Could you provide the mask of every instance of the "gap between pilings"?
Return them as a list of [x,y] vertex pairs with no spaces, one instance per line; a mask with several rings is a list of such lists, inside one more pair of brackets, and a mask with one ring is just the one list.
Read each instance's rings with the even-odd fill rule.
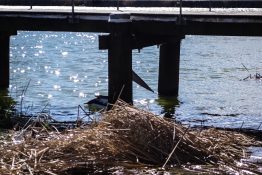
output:
[[108,87],[109,103],[113,104],[119,98],[130,104],[134,103],[133,102],[132,81],[132,50],[135,49],[142,49],[142,48],[156,45],[160,45],[160,51],[158,91],[159,95],[164,96],[178,96],[179,78],[180,47],[181,41],[186,36],[181,34],[174,36],[153,35],[135,34],[130,31],[131,26],[131,22],[128,18],[128,15],[123,19],[117,14],[114,18],[120,19],[123,21],[119,22],[112,21],[109,21],[110,34],[99,35],[99,50],[108,50],[108,77],[109,75]]

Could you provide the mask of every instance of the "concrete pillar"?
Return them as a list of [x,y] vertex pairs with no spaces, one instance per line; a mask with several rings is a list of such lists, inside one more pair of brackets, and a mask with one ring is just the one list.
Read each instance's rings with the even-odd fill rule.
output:
[[180,48],[181,40],[183,37],[179,38],[176,38],[171,42],[164,43],[160,45],[160,52],[159,69],[158,90],[159,95],[162,96],[170,96],[176,97],[178,96],[179,86],[179,74],[180,54]]
[[9,86],[9,52],[10,34],[8,33],[0,32],[0,87],[1,89],[10,87]]
[[130,26],[131,22],[129,13],[114,13],[110,15],[109,21],[110,33],[109,37],[108,58],[108,70],[109,80],[108,89],[109,103],[113,104],[119,97],[126,102],[132,104],[133,97],[132,86],[132,50],[131,39]]

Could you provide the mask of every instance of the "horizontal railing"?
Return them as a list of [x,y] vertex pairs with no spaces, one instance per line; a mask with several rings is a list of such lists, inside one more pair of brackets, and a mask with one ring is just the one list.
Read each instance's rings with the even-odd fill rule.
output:
[[[115,6],[124,7],[179,7],[180,5],[179,0],[74,0],[74,4],[77,6],[84,6],[107,7],[112,6],[117,7]],[[262,1],[260,0],[183,0],[183,7],[189,7],[210,8],[208,7],[217,8],[262,8]],[[0,0],[0,5],[17,5],[21,6],[22,5],[45,6],[70,6],[72,5],[71,0]]]

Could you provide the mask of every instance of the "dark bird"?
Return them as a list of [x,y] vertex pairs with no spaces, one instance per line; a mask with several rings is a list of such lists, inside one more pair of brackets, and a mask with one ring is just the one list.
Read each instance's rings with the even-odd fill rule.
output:
[[94,97],[97,97],[85,103],[83,103],[89,107],[87,108],[91,111],[95,111],[93,112],[99,111],[103,109],[107,106],[108,102],[108,96],[98,95]]
[[[108,102],[108,96],[98,95],[97,94],[96,98],[93,99],[83,104],[87,105],[89,110],[92,111],[99,111],[103,109],[107,106]],[[146,84],[144,80],[140,77],[133,71],[132,70],[132,75],[133,81],[137,83],[137,84],[150,91],[154,93],[154,91]]]

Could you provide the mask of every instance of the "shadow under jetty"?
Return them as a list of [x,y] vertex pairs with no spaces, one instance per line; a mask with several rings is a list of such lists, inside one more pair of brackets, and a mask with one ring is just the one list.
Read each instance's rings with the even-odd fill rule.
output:
[[8,89],[0,89],[0,128],[11,128],[12,126],[11,117],[13,114],[15,107],[15,103],[14,99],[9,96],[8,93],[9,95]]
[[156,100],[160,107],[161,105],[162,109],[161,113],[164,114],[164,117],[169,118],[175,118],[175,110],[177,106],[178,108],[179,104],[179,99],[178,101],[177,97],[173,97],[159,96],[160,97]]

